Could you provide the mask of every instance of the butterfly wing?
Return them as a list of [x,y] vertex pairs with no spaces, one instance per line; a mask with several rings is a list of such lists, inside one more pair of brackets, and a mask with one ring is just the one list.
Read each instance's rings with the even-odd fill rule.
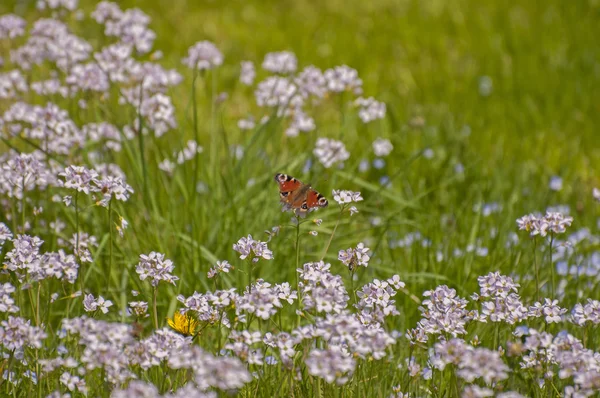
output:
[[317,207],[326,207],[328,206],[328,202],[326,198],[314,189],[310,189],[307,194],[306,199],[306,204],[308,209],[309,209]]
[[280,199],[281,203],[284,203],[287,207],[291,208],[293,203],[297,200],[297,194],[304,185],[302,182],[286,174],[279,173],[275,175],[275,181],[279,183]]
[[296,214],[303,217],[313,208],[322,207],[326,207],[328,203],[327,199],[308,185],[288,175],[279,173],[274,176],[279,185],[280,195],[280,200],[284,205],[284,211],[286,210],[293,209]]

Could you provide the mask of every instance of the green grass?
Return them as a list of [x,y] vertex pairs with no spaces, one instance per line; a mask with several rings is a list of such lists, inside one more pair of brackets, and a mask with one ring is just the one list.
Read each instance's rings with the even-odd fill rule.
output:
[[[158,298],[159,326],[180,306],[176,295],[216,289],[205,273],[219,260],[228,260],[236,267],[219,288],[235,287],[240,291],[247,285],[246,265],[232,249],[232,244],[247,234],[266,241],[264,231],[281,225],[281,233],[268,243],[275,260],[260,262],[253,274],[272,283],[295,282],[296,232],[288,213],[281,213],[274,173],[285,172],[308,182],[330,199],[330,207],[314,212],[300,228],[299,262],[319,261],[340,213],[331,196],[332,188],[361,191],[365,200],[357,205],[360,212],[351,218],[344,215],[325,258],[350,286],[349,273],[337,259],[337,251],[364,242],[373,250],[369,267],[358,271],[354,287],[399,273],[409,292],[422,300],[421,293],[446,283],[465,298],[478,290],[477,277],[495,271],[522,278],[520,294],[528,304],[535,300],[533,243],[523,231],[519,245],[505,247],[518,216],[566,203],[575,220],[569,232],[585,227],[596,233],[600,207],[591,196],[592,188],[600,186],[599,107],[600,80],[599,3],[595,1],[514,2],[461,0],[456,2],[430,1],[283,1],[173,2],[124,0],[120,7],[139,7],[152,18],[151,28],[157,33],[155,48],[165,53],[160,65],[182,72],[185,80],[170,92],[177,110],[178,128],[159,138],[125,141],[122,153],[107,152],[105,161],[120,164],[135,192],[128,202],[115,204],[112,222],[122,215],[130,224],[122,240],[110,226],[107,210],[80,196],[79,229],[97,236],[100,246],[93,250],[94,264],[85,266],[85,290],[112,300],[117,308],[101,318],[118,322],[134,288],[148,300],[152,293],[149,283],[140,281],[134,270],[140,254],[157,251],[174,261],[177,286],[160,286]],[[245,133],[236,127],[237,120],[251,114],[257,119],[268,113],[256,106],[250,89],[238,83],[239,61],[252,59],[258,66],[268,51],[293,50],[301,67],[312,64],[324,69],[344,63],[358,70],[366,94],[387,103],[387,117],[364,126],[351,107],[331,98],[314,112],[318,130],[292,139],[283,135],[284,123],[275,117],[263,127]],[[398,382],[419,397],[432,384],[412,379],[396,365],[412,354],[423,364],[428,352],[415,353],[403,340],[392,349],[394,359],[370,363],[359,369],[348,385],[340,389],[303,374],[303,382],[293,383],[287,372],[274,372],[240,390],[240,396],[387,396]],[[57,237],[40,222],[59,217],[69,224],[60,238],[69,238],[76,230],[74,209],[48,202],[46,192],[33,192],[27,196],[45,211],[37,220],[27,210],[25,216],[34,223],[30,233],[42,237],[45,251],[58,251]],[[56,101],[78,124],[107,121],[121,127],[135,121],[137,110],[119,106],[115,95],[106,101],[94,100],[91,109],[75,112],[77,99]],[[212,40],[225,56],[224,66],[197,79],[180,63],[188,47],[200,40]],[[170,177],[158,169],[158,163],[197,136],[205,151],[198,156],[198,180],[208,187],[205,193],[195,192],[194,161],[188,162]],[[317,136],[342,140],[351,154],[343,169],[324,169],[311,155]],[[395,299],[401,315],[388,319],[387,329],[408,330],[422,317],[414,300],[401,292]],[[570,278],[560,305],[568,309],[587,298],[600,299],[598,284],[592,277],[587,287]],[[382,169],[357,170],[361,159],[374,160],[371,144],[376,137],[389,138],[395,147]],[[73,30],[98,48],[107,42],[100,27],[89,19],[69,22]],[[10,0],[0,5],[0,14],[14,12],[33,22],[38,16],[33,3]],[[393,247],[393,242],[415,231],[431,241],[431,246]],[[546,397],[513,374],[503,388]],[[478,325],[468,330],[491,349],[494,326]],[[547,249],[538,250],[542,282],[547,289],[551,276]],[[452,256],[454,251],[474,244],[489,248],[488,256]],[[64,164],[89,164],[89,146],[59,160]],[[503,209],[487,217],[472,209],[476,204],[498,202]],[[48,323],[54,330],[67,312],[63,304],[48,314]],[[216,331],[209,328],[199,344],[215,353]],[[480,95],[479,84],[484,75],[492,79],[493,87],[490,96]],[[562,176],[565,185],[559,193],[547,188],[552,175]],[[211,102],[221,91],[229,94],[227,101],[212,108]],[[32,81],[48,75],[48,65],[31,72]],[[232,156],[230,146],[241,145],[245,152],[241,160]],[[455,396],[445,383],[433,396]],[[11,144],[29,153],[33,148],[16,138]],[[143,322],[145,336],[153,330],[152,316]],[[295,318],[290,308],[284,320],[291,330]],[[501,343],[511,339],[509,327],[500,334]],[[6,221],[4,213],[0,218],[15,231],[19,220]],[[596,336],[585,346],[597,351],[599,342]],[[80,301],[72,300],[76,315],[83,313]],[[434,376],[451,383],[451,371]],[[43,105],[47,100],[31,96],[25,100]],[[388,175],[391,187],[382,187],[378,180]],[[301,170],[308,159],[314,163],[308,174]],[[589,244],[580,253],[592,253],[599,245]],[[159,377],[149,371],[143,377],[158,383]],[[84,1],[81,8],[90,12],[94,2]],[[101,393],[100,377],[91,396]],[[7,63],[6,46],[0,41],[0,50]],[[444,252],[444,261],[436,261],[436,250]],[[41,292],[46,299],[58,284]],[[52,188],[51,193],[68,194],[64,189]],[[462,175],[454,171],[458,164],[465,166]],[[273,325],[254,324],[265,332]],[[432,159],[423,155],[428,148],[434,151]],[[259,69],[257,82],[268,75]],[[559,332],[558,325],[550,325],[548,331]],[[309,220],[323,218],[319,227]],[[7,109],[9,102],[0,102],[0,109]]]

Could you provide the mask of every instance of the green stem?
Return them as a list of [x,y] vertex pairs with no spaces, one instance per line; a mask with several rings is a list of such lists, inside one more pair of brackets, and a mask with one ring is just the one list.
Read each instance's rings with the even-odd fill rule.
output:
[[357,303],[357,299],[356,292],[354,286],[354,279],[355,269],[350,271],[351,287],[352,294],[354,302],[355,305]]
[[535,237],[534,240],[534,265],[535,269],[536,287],[536,297],[538,302],[540,301],[539,286],[539,267],[537,261],[537,237]]
[[107,275],[106,286],[107,291],[110,283],[110,278],[112,270],[113,247],[113,239],[112,216],[112,196],[110,201],[109,199],[108,210],[108,217],[109,239],[109,265]]
[[298,292],[299,286],[299,278],[298,274],[297,269],[299,269],[299,258],[300,236],[300,221],[299,216],[296,216],[296,240],[295,244],[296,258],[296,266],[294,272],[296,280],[296,288]]
[[[193,118],[194,138],[199,146],[199,141],[198,118],[197,111],[196,88],[196,82],[199,72],[196,70],[194,70],[194,75],[192,83],[192,96]],[[198,180],[199,158],[196,153],[194,157],[194,164],[192,186],[192,210],[195,211],[196,196],[196,188]]]
[[22,221],[22,232],[24,235],[25,231],[25,183],[25,177],[23,174],[22,181],[22,196],[21,201]]
[[[299,258],[300,236],[300,220],[298,214],[296,217],[296,240],[295,244],[296,256],[296,266],[294,271],[296,283],[296,291],[298,295],[300,294],[299,281],[299,275],[297,270],[299,269]],[[296,313],[296,328],[300,323],[300,315]],[[298,303],[300,303],[300,296],[298,299]]]
[[143,185],[144,199],[149,198],[148,191],[148,176],[144,150],[145,144],[144,146],[143,125],[143,120],[141,112],[141,105],[143,101],[143,81],[140,85],[139,99],[138,110],[138,143],[140,154],[140,158],[142,165],[143,181]]
[[248,257],[248,287],[250,292],[251,290],[253,279],[252,273],[253,271],[253,267],[252,258],[250,257]]
[[38,285],[36,297],[36,326],[39,326],[41,322],[40,313],[40,299],[41,283],[38,282]]
[[78,200],[78,191],[76,191],[75,194],[75,198],[74,202],[75,206],[75,211],[76,231],[76,238],[75,251],[76,257],[80,258],[79,257],[79,237],[80,239],[79,232],[79,221]]
[[158,328],[158,324],[157,305],[157,295],[158,287],[156,286],[157,287],[153,287],[153,310],[154,320],[154,324],[156,331]]
[[550,246],[550,252],[549,254],[550,258],[551,278],[551,299],[554,300],[555,298],[555,272],[553,262],[553,247],[554,235],[551,231]]
[[326,246],[322,255],[321,260],[322,261],[326,255],[329,249],[332,242],[332,240],[339,224],[341,220],[344,209],[345,211],[345,206],[342,206],[339,215],[338,220],[337,220],[329,240]]

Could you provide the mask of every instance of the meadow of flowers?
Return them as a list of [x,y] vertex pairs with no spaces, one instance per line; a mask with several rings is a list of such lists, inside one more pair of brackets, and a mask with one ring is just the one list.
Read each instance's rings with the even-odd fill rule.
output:
[[[275,2],[165,5],[108,1],[42,0],[0,4],[0,396],[21,397],[280,397],[588,397],[600,394],[600,154],[596,137],[599,43],[593,17],[600,11],[598,1],[564,10],[562,3],[478,5],[475,1],[448,6],[435,2],[329,3],[319,10],[303,0],[284,7]],[[276,173],[283,172],[310,183],[330,204],[306,209],[281,204]],[[531,38],[544,29],[548,37]]]

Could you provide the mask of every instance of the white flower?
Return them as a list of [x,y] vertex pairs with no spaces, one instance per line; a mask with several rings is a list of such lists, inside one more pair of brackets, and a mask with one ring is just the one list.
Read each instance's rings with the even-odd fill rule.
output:
[[274,52],[266,54],[262,66],[266,70],[275,73],[279,73],[283,74],[296,72],[297,66],[297,59],[294,53],[285,51],[280,52]]
[[242,61],[241,64],[240,76],[239,79],[242,84],[249,86],[253,84],[256,74],[255,70],[254,65],[251,61]]
[[105,315],[108,311],[108,308],[113,305],[112,301],[106,300],[100,295],[97,299],[91,294],[86,294],[83,303],[85,312],[94,312],[100,309]]
[[365,98],[360,97],[355,101],[355,105],[360,107],[359,114],[358,112],[359,117],[364,123],[368,123],[374,120],[381,119],[385,118],[386,111],[386,107],[385,103],[376,101],[374,98],[370,97],[365,99]]
[[380,157],[384,157],[389,155],[393,149],[393,146],[389,139],[377,138],[372,144],[373,150],[376,156]]
[[552,176],[549,183],[549,188],[554,191],[558,191],[562,190],[563,186],[563,180],[561,177],[557,176]]
[[370,250],[368,247],[365,247],[364,243],[360,242],[355,249],[351,248],[344,250],[340,250],[338,254],[338,259],[352,271],[353,271],[359,266],[367,267],[370,257],[368,254]]
[[342,142],[331,139],[323,138],[319,138],[316,143],[313,153],[323,165],[325,168],[329,168],[335,164],[349,159],[350,155],[345,146]]
[[196,43],[188,49],[188,57],[183,58],[182,62],[191,69],[206,70],[212,69],[219,66],[223,63],[223,55],[214,44],[208,41],[202,41]]
[[593,197],[596,201],[600,202],[600,189],[598,188],[593,188],[592,195]]
[[[363,199],[360,192],[355,192],[347,190],[333,190],[332,193],[334,199],[338,204],[343,205],[349,203],[362,201]],[[357,212],[355,206],[354,208],[354,212]],[[352,209],[351,212],[352,214]]]

